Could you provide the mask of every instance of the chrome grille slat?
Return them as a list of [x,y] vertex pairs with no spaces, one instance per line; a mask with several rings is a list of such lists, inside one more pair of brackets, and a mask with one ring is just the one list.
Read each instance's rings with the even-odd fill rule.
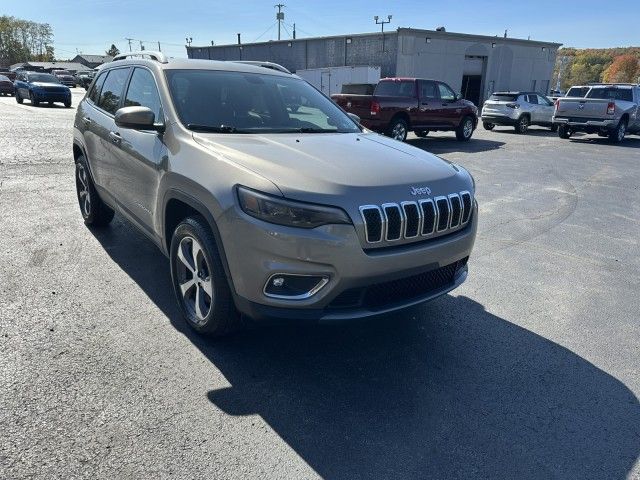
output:
[[385,203],[381,205],[364,205],[359,208],[364,225],[364,236],[367,244],[375,244],[384,242],[393,243],[400,241],[435,236],[460,229],[468,223],[471,218],[473,207],[473,198],[469,191],[421,199],[417,201],[407,201],[396,203]]

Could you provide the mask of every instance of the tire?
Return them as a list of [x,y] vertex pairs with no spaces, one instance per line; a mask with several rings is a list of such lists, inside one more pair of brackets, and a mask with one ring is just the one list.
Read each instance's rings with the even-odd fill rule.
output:
[[404,119],[400,118],[394,118],[391,122],[388,128],[387,134],[392,138],[399,141],[404,142],[406,139],[408,131],[408,124]]
[[558,130],[558,125],[556,124],[554,124],[550,126],[550,130],[551,132],[556,133]]
[[224,336],[240,326],[240,316],[234,305],[230,287],[225,273],[215,238],[205,220],[199,216],[185,218],[175,229],[171,240],[170,257],[172,284],[177,301],[187,324],[198,333],[214,336]]
[[621,143],[624,138],[626,133],[626,129],[627,125],[625,120],[621,120],[618,124],[616,128],[609,133],[609,140],[613,143]]
[[66,108],[70,108],[71,106],[71,101],[67,101],[69,102],[64,102],[64,107]]
[[471,137],[473,133],[474,127],[474,122],[472,117],[466,115],[462,120],[460,124],[456,129],[455,134],[457,140],[462,141],[468,141]]
[[495,124],[487,122],[483,122],[483,128],[490,131],[494,129],[495,128]]
[[571,135],[571,131],[569,129],[566,125],[559,125],[557,131],[559,138],[564,139],[569,139]]
[[105,204],[100,198],[92,181],[85,157],[81,155],[76,161],[76,170],[75,177],[78,202],[85,225],[92,227],[100,227],[108,225],[112,220],[114,216],[114,210]]
[[15,99],[16,97],[16,102],[19,104],[23,104],[23,99],[19,92],[16,92]]
[[517,134],[522,134],[526,133],[530,124],[530,120],[528,116],[529,115],[521,115],[517,122],[515,126],[515,130]]
[[414,132],[416,136],[420,138],[424,138],[428,135],[429,131],[430,130],[418,130]]
[[30,91],[29,93],[29,97],[30,101],[33,106],[37,107],[41,104],[40,103],[38,100],[34,100],[33,95]]

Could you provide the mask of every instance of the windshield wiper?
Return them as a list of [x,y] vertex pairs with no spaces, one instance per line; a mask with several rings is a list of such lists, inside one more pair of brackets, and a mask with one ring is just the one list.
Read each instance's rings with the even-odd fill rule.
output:
[[225,125],[214,126],[210,125],[205,125],[189,123],[187,126],[190,130],[196,131],[218,133],[243,133],[243,131],[237,129],[236,127]]

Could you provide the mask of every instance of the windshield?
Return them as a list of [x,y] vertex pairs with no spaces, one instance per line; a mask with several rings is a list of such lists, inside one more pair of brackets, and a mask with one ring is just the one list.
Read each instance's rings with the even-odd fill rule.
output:
[[69,76],[72,74],[68,71],[64,70],[58,70],[53,73],[56,75],[62,75]]
[[49,74],[29,74],[28,77],[28,81],[31,82],[54,83],[60,83],[56,76]]
[[341,109],[306,82],[297,78],[263,74],[207,70],[167,70],[166,75],[173,102],[181,122],[190,130],[229,133],[283,133],[294,132],[313,133],[336,132],[341,133],[360,132],[359,128]]
[[629,101],[629,102],[633,101],[632,90],[629,88],[603,88],[593,87],[587,96],[588,98],[601,99],[616,100]]

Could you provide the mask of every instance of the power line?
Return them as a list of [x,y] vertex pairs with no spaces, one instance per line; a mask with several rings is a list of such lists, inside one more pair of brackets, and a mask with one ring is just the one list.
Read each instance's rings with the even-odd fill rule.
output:
[[265,31],[254,40],[254,42],[256,42],[261,38],[268,32],[276,25],[277,21],[273,23],[265,30]]
[[291,36],[291,35],[287,28],[286,27],[286,26],[283,22],[282,26],[289,36],[290,38]]

